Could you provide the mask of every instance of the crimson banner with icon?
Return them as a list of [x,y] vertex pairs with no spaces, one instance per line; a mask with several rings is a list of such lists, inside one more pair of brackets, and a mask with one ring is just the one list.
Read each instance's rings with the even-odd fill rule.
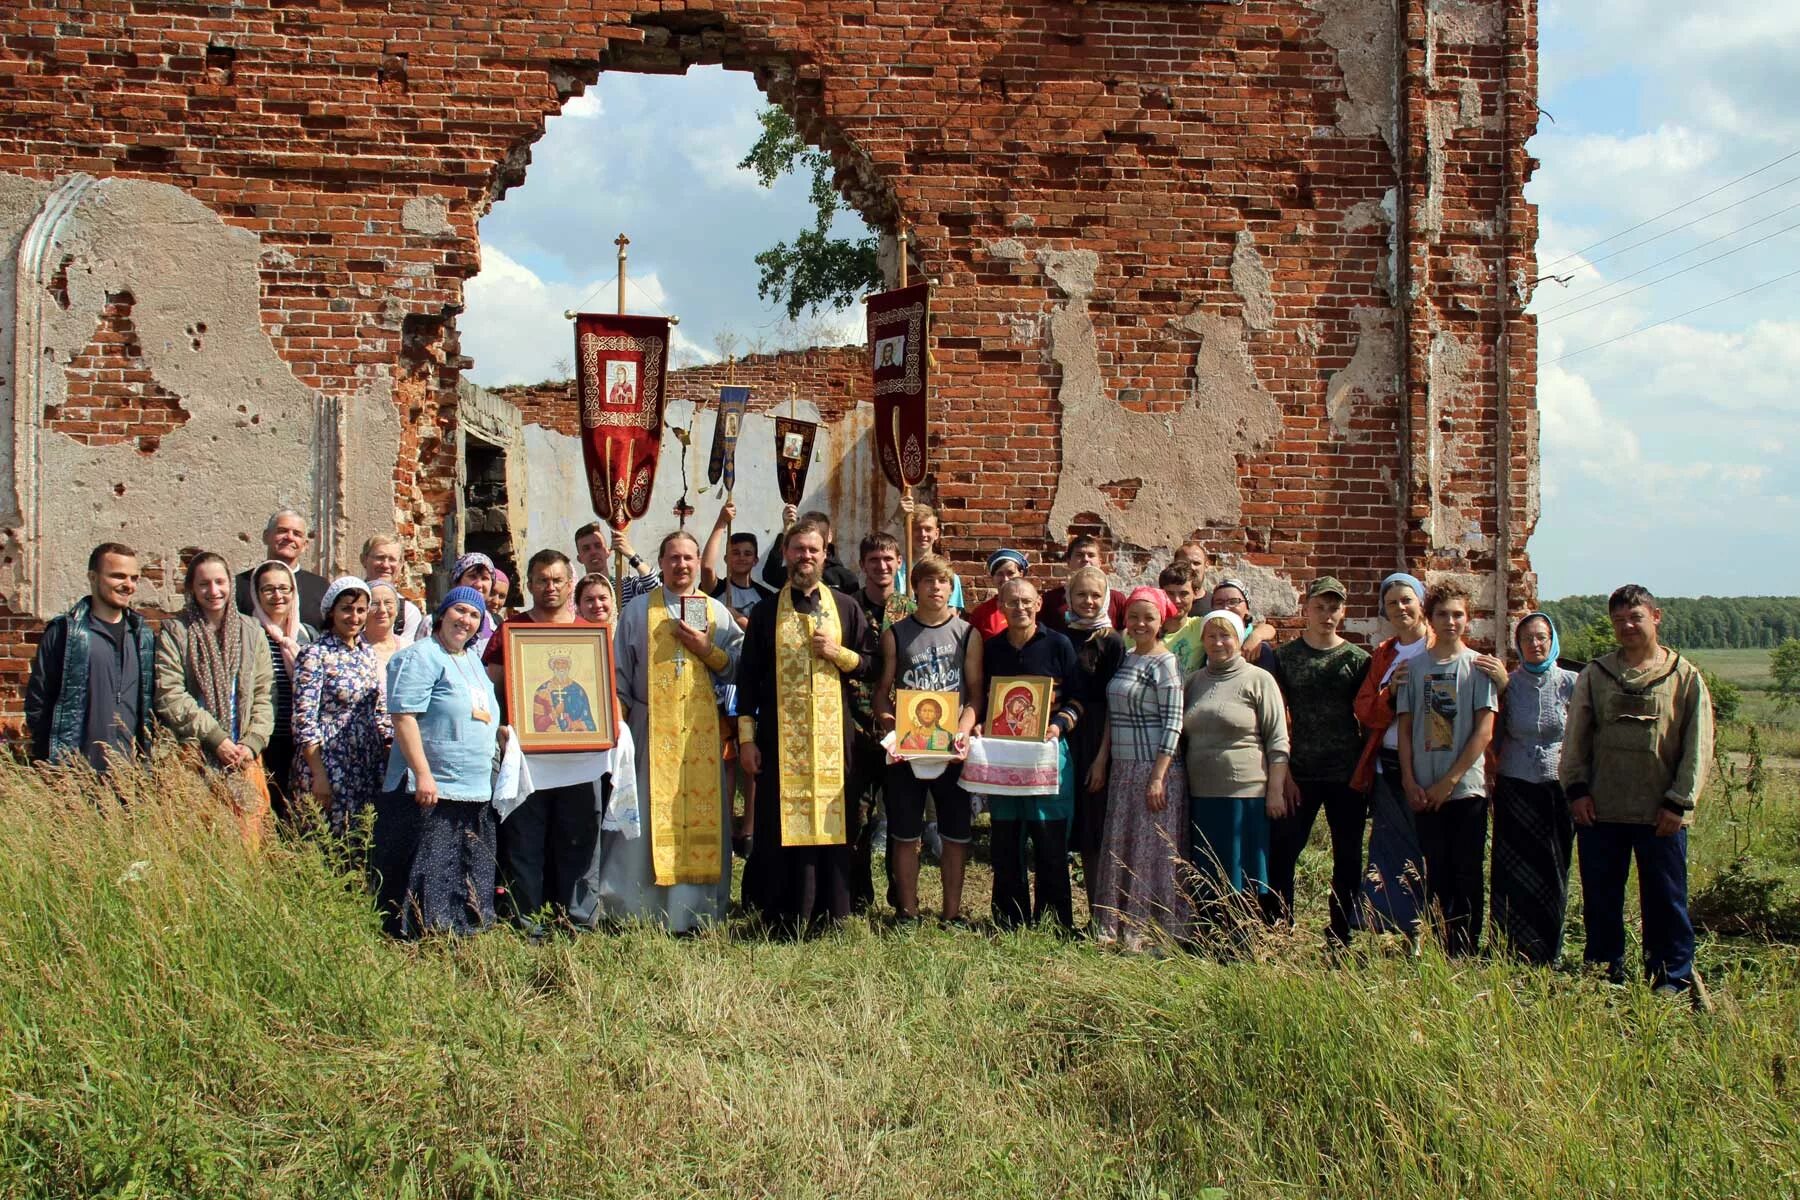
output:
[[778,417],[775,422],[776,460],[779,491],[784,504],[799,506],[801,502],[818,426],[814,423],[790,418]]
[[920,284],[872,296],[867,303],[867,333],[871,356],[877,456],[883,472],[896,488],[918,487],[926,478],[928,350],[930,284]]
[[594,513],[621,531],[648,512],[663,429],[669,321],[667,317],[582,313],[575,317],[577,384],[584,458]]

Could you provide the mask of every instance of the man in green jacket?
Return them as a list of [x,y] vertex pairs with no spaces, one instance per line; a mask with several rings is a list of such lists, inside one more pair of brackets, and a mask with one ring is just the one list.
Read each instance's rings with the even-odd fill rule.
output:
[[31,736],[33,761],[59,761],[83,757],[97,770],[107,770],[109,754],[129,756],[146,745],[151,730],[154,651],[154,632],[130,607],[140,576],[138,555],[127,546],[105,542],[91,552],[88,565],[90,594],[47,623],[33,659],[25,699],[26,723]]
[[1694,987],[1694,935],[1687,904],[1687,829],[1705,782],[1714,739],[1711,701],[1698,667],[1658,641],[1661,611],[1648,589],[1634,584],[1619,588],[1609,599],[1609,614],[1620,648],[1589,663],[1578,678],[1569,706],[1559,773],[1577,829],[1588,964],[1603,965],[1617,983],[1625,979],[1624,893],[1633,858],[1638,866],[1645,970],[1657,991],[1680,994]]

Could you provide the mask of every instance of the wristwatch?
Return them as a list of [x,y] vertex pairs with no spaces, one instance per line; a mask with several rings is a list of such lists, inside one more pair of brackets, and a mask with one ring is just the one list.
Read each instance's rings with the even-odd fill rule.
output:
[[643,561],[640,556],[633,554],[627,560],[628,564],[635,569],[643,567]]

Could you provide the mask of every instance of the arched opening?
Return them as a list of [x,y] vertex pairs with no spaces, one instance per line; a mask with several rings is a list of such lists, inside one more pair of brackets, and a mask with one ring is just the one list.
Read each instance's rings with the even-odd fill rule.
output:
[[[767,187],[740,164],[760,135],[759,112],[777,103],[809,147],[829,156],[829,186],[841,200],[831,237],[879,236],[882,262],[892,264],[897,204],[867,158],[817,113],[817,81],[789,55],[748,45],[742,30],[714,14],[642,18],[643,42],[611,51],[598,68],[574,69],[555,81],[566,102],[538,140],[507,155],[481,219],[482,271],[469,281],[456,323],[466,380],[480,390],[478,409],[489,432],[498,409],[516,410],[516,442],[498,448],[512,476],[514,527],[496,531],[488,508],[481,537],[489,550],[519,561],[544,545],[568,550],[575,528],[594,518],[583,475],[572,381],[573,337],[563,312],[616,307],[616,232],[629,235],[628,311],[675,313],[664,443],[652,513],[632,531],[632,543],[646,551],[680,520],[671,509],[684,494],[695,509],[688,526],[708,529],[725,498],[704,479],[718,387],[728,382],[752,388],[751,408],[738,447],[737,528],[766,539],[779,529],[781,504],[774,485],[773,417],[791,412],[821,424],[805,505],[831,511],[848,532],[884,525],[894,502],[874,467],[859,303],[811,309],[795,318],[779,297],[761,295],[758,253],[813,222],[815,211],[804,168]],[[475,465],[466,448],[478,446],[487,472],[493,472],[491,433],[480,440],[460,439],[459,497],[467,497]],[[472,547],[476,524],[461,503],[448,520],[450,540]]]

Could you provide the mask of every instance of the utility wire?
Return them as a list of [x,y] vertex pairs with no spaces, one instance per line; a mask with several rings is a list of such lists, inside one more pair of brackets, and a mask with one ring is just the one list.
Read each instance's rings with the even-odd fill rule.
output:
[[1785,227],[1739,247],[1646,282],[1626,291],[1540,321],[1540,325],[1549,325],[1623,299],[1661,283],[1730,257],[1799,228],[1800,222]]
[[[1766,222],[1800,209],[1800,201],[1787,207],[1682,251],[1651,263],[1600,287],[1565,299],[1538,311],[1538,316],[1544,317],[1568,306],[1597,296],[1659,267],[1687,256],[1716,243],[1736,236]],[[1716,257],[1705,261],[1717,261]]]
[[1677,314],[1640,327],[1625,333],[1562,355],[1548,362],[1541,363],[1540,367],[1556,365],[1587,353],[1671,323],[1726,302],[1761,290],[1800,275],[1800,268],[1785,274]]
[[1734,186],[1785,162],[1800,156],[1800,148],[1733,180],[1607,237],[1576,250],[1542,267],[1543,273],[1566,261],[1582,256],[1588,251],[1616,240]]
[[1654,242],[1760,198],[1796,182],[1800,182],[1800,174],[1731,204],[1721,207],[1701,216],[1602,256],[1587,261],[1586,265],[1594,266]]

